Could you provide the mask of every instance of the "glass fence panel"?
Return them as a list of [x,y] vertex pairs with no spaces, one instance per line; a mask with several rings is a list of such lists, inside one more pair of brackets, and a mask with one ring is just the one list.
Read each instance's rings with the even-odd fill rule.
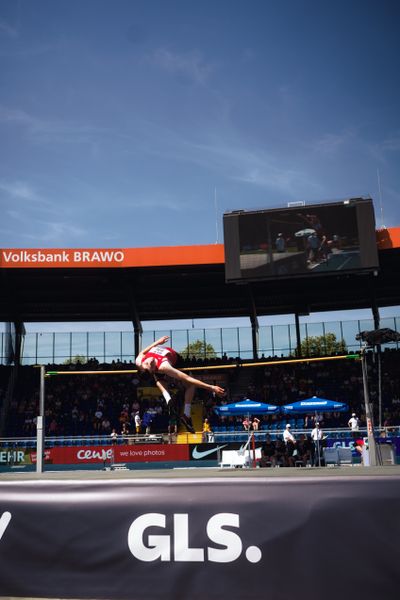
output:
[[215,356],[221,358],[223,353],[222,352],[221,329],[210,329],[205,331],[205,335],[207,347],[208,347],[211,353],[211,356]]
[[249,360],[253,358],[252,337],[252,332],[251,328],[247,327],[238,327],[239,343],[239,356],[243,359],[249,359]]
[[306,325],[306,329],[307,337],[320,337],[324,335],[323,323],[307,323]]
[[274,325],[273,328],[273,348],[274,356],[289,356],[290,352],[289,331],[287,325]]
[[270,357],[273,353],[272,327],[273,326],[262,326],[259,330],[259,352],[260,356],[264,355],[266,357]]
[[[154,339],[156,340],[164,336],[169,336],[167,337],[171,338],[171,330],[169,329],[164,329],[162,330],[156,330],[154,333]],[[168,343],[170,341],[169,339]]]
[[122,360],[129,362],[132,361],[133,363],[135,359],[134,352],[135,354],[134,339],[134,332],[121,332],[121,348]]
[[[86,332],[72,332],[71,337],[71,360],[73,361],[78,359],[86,361],[88,357],[88,337]],[[103,358],[99,358],[99,362],[103,360]]]
[[288,326],[289,330],[289,339],[290,355],[292,356],[296,356],[297,350],[297,341],[296,326],[295,324],[291,324]]
[[25,335],[23,347],[22,364],[30,365],[37,364],[37,339],[38,333],[29,333]]
[[356,335],[358,335],[360,331],[360,325],[359,321],[343,321],[342,323],[343,333],[343,337],[346,343],[347,347],[349,351],[358,351],[361,346],[360,342],[356,340]]
[[394,317],[388,317],[380,319],[380,328],[388,328],[394,331],[396,331],[396,318]]
[[[312,354],[310,355],[327,354],[327,349],[325,337],[323,335],[323,327],[322,323],[306,323],[305,326],[306,335],[306,339],[303,341],[302,354]],[[307,350],[304,352],[304,344]]]
[[142,335],[142,348],[145,348],[151,344],[158,338],[154,337],[156,332],[152,331],[144,331]]
[[324,331],[325,335],[329,334],[333,334],[335,337],[337,342],[343,341],[342,340],[342,331],[341,322],[337,321],[339,322],[327,322],[323,324],[324,326]]
[[359,325],[360,331],[371,331],[375,330],[375,326],[374,321],[373,319],[362,319],[364,320],[359,320]]
[[[207,349],[205,343],[205,329],[188,329],[189,344],[189,348],[186,347],[185,349],[190,351],[188,353],[189,357],[194,356],[194,354],[197,358],[206,359],[207,357]],[[184,351],[183,356],[187,355]]]
[[52,363],[53,359],[54,351],[54,333],[37,333],[37,364],[47,364]]
[[222,328],[222,346],[223,353],[225,353],[228,357],[235,358],[239,356],[239,345],[238,328]]
[[54,358],[52,362],[56,364],[61,364],[71,360],[71,333],[60,333],[54,333]]
[[121,332],[105,332],[105,358],[106,362],[118,361],[122,361],[121,336]]
[[182,354],[183,350],[188,347],[189,341],[188,330],[178,330],[171,332],[171,340],[168,342],[172,348],[174,348],[178,353]]
[[[393,317],[387,317],[389,318],[384,318],[380,320],[380,328],[383,329],[387,328],[393,331],[396,331],[396,327],[395,318]],[[391,343],[384,344],[381,346],[382,350],[393,348],[391,349],[397,349],[399,346],[399,342],[389,342]]]
[[104,332],[89,332],[87,335],[87,345],[88,359],[96,358],[100,363],[107,362],[110,360],[106,358],[105,341],[105,336]]

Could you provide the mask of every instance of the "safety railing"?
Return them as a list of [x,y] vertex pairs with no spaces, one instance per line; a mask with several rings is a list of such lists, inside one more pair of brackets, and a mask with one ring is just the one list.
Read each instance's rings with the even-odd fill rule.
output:
[[[45,448],[65,446],[105,446],[128,444],[156,444],[171,443],[171,435],[166,433],[146,434],[119,435],[115,443],[109,435],[101,436],[45,436]],[[0,437],[0,453],[9,450],[15,450],[21,448],[36,448],[36,437],[31,436],[27,437]],[[209,443],[247,441],[250,433],[246,431],[226,431],[212,432],[202,440]],[[356,436],[361,437],[367,437],[367,428],[360,428],[356,433],[346,428],[323,428],[323,436],[328,439],[330,438],[347,440],[352,439]],[[263,442],[268,438],[274,441],[282,438],[283,430],[272,430],[250,431],[257,442]],[[400,425],[387,427],[375,428],[375,438],[387,438],[400,437]],[[290,431],[297,438],[304,436],[309,437],[312,429],[295,428]],[[180,441],[185,441],[185,434],[187,443],[192,443],[192,434],[180,433]]]

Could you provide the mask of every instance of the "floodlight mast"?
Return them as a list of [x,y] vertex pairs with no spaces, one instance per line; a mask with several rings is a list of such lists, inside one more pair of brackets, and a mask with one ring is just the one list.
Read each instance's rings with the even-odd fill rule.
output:
[[37,434],[36,457],[36,473],[43,473],[44,442],[44,436],[45,430],[44,417],[45,395],[45,366],[41,364],[40,369],[40,385],[39,408],[39,414],[37,418]]
[[[363,377],[364,394],[366,418],[370,460],[370,464],[374,467],[377,463],[377,457],[379,457],[379,464],[382,465],[381,453],[377,453],[377,448],[374,436],[373,423],[373,414],[369,400],[367,367],[366,358],[366,348],[372,348],[379,347],[383,344],[400,341],[400,333],[387,328],[370,331],[364,331],[356,335],[356,339],[363,342],[361,350],[361,357]],[[381,375],[381,358],[378,352],[379,378],[379,426],[381,427]]]
[[361,349],[361,358],[363,381],[364,399],[367,428],[368,445],[369,455],[369,466],[378,466],[376,442],[374,437],[373,414],[369,398],[368,381],[366,355],[367,343],[365,342]]

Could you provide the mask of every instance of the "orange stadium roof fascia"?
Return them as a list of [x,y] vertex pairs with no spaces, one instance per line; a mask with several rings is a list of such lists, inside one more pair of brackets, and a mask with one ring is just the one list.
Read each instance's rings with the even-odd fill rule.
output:
[[393,227],[391,228],[381,228],[376,231],[377,243],[379,249],[400,248],[400,227]]
[[[45,249],[41,248],[29,249],[10,248],[0,250],[0,268],[118,268],[141,267],[162,267],[175,266],[225,264],[224,244],[210,244],[208,245],[177,246],[134,248],[103,248],[69,249],[61,248]],[[400,247],[400,226],[390,228],[383,228],[376,231],[377,247],[381,250]]]
[[135,248],[121,248],[107,249],[103,248],[69,249],[17,249],[0,249],[0,268],[116,268],[145,267],[224,264],[225,260],[223,244],[207,245]]

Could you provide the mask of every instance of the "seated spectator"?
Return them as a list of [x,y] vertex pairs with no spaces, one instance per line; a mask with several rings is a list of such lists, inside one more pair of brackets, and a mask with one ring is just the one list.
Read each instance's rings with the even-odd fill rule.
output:
[[208,418],[205,418],[203,423],[202,440],[204,442],[213,442],[214,438]]
[[126,422],[125,421],[122,425],[121,434],[122,436],[126,436],[130,435],[130,431],[129,424]]
[[142,425],[145,429],[146,436],[147,434],[148,436],[151,432],[151,424],[154,417],[154,413],[149,410],[144,413],[142,421]]
[[[314,446],[310,439],[306,435],[302,434],[298,438],[296,446],[297,450],[297,455],[295,458],[295,462],[302,462],[304,468],[308,464],[312,464],[313,458],[312,453]],[[321,457],[322,455],[322,443],[321,445]]]
[[243,427],[245,431],[249,431],[251,427],[251,422],[249,418],[247,417],[245,417],[245,418],[242,422]]
[[269,466],[275,467],[277,463],[277,455],[275,443],[271,439],[270,435],[267,433],[266,440],[262,447],[262,457],[260,463],[260,467],[264,467]]
[[178,425],[177,416],[175,415],[171,415],[169,419],[168,428],[168,437],[169,443],[172,443],[178,432]]
[[275,450],[276,466],[279,466],[283,467],[288,466],[286,446],[284,442],[280,440],[276,440],[275,445]]
[[101,424],[101,433],[104,434],[109,434],[111,430],[111,424],[109,419],[107,418],[109,417],[104,417]]

